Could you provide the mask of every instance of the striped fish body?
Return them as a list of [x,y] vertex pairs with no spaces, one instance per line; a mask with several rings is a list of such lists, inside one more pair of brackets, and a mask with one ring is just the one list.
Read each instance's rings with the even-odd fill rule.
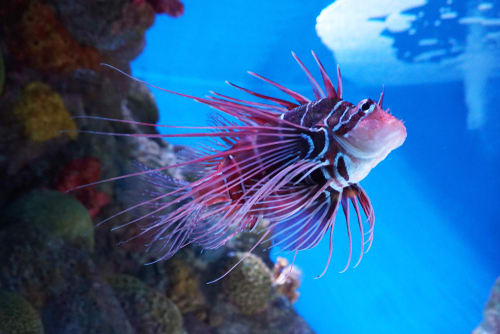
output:
[[[193,159],[173,165],[118,177],[100,182],[141,175],[158,177],[158,172],[174,167],[195,166],[201,171],[201,178],[188,184],[166,178],[153,184],[165,184],[165,191],[117,214],[107,220],[140,207],[152,207],[151,212],[124,225],[142,221],[147,221],[140,235],[151,236],[150,247],[160,253],[157,260],[168,259],[183,247],[192,244],[208,249],[218,248],[240,232],[257,227],[263,216],[267,221],[263,235],[250,251],[266,240],[272,240],[274,245],[284,250],[299,251],[315,247],[325,235],[329,235],[330,247],[327,263],[321,275],[326,272],[332,255],[333,230],[340,206],[344,212],[349,248],[349,256],[343,271],[350,266],[352,249],[350,208],[354,209],[361,238],[358,265],[363,255],[371,247],[375,219],[370,200],[358,183],[390,152],[402,144],[407,135],[403,123],[382,109],[383,91],[378,102],[366,98],[355,105],[342,99],[342,86],[339,69],[336,89],[315,54],[313,55],[320,69],[326,94],[301,61],[292,53],[310,81],[316,100],[311,100],[255,73],[249,73],[276,87],[293,98],[294,102],[264,95],[230,83],[230,85],[269,102],[258,102],[241,100],[217,93],[207,98],[200,98],[165,90],[171,93],[194,99],[220,111],[212,120],[212,126],[198,128],[210,131],[191,134],[147,135],[114,133],[109,135],[171,137],[208,137],[214,139],[215,143],[194,155]],[[131,121],[120,121],[134,124],[156,126],[152,124]]]
[[310,174],[308,180],[313,183],[320,184],[335,179],[333,186],[337,189],[348,185],[349,178],[347,169],[345,165],[343,157],[345,154],[334,138],[336,130],[340,129],[342,124],[341,119],[347,125],[348,116],[353,104],[336,98],[323,98],[316,101],[309,102],[283,114],[283,119],[308,128],[311,130],[311,134],[304,134],[307,143],[303,149],[306,158],[313,159],[318,159],[324,166]]

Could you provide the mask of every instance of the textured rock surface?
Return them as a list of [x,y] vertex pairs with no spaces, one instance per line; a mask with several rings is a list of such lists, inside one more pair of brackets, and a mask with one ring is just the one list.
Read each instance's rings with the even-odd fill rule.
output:
[[236,306],[241,313],[248,315],[256,314],[265,310],[268,306],[270,300],[271,288],[272,284],[271,277],[271,273],[269,269],[260,258],[252,254],[244,253],[235,253],[226,264],[226,271],[239,261],[244,258],[243,262],[234,269],[221,283],[225,294],[228,300]]
[[180,312],[176,305],[165,296],[147,286],[147,285],[135,277],[127,275],[116,275],[109,278],[108,280],[116,295],[122,307],[129,318],[134,329],[139,333],[150,334],[159,333],[172,334],[181,333],[182,327],[182,317]]
[[93,249],[94,243],[94,227],[88,212],[82,204],[69,195],[57,191],[47,190],[35,190],[22,197],[12,204],[8,212],[8,216],[9,220],[12,225],[18,225],[22,228],[29,229],[35,229],[48,238],[52,236],[62,238],[68,242],[77,243],[81,243],[90,249]]
[[483,320],[479,327],[472,332],[475,334],[495,334],[500,333],[500,278],[498,278],[493,287],[491,293],[490,297],[485,307],[483,315]]
[[0,291],[0,332],[8,334],[10,333],[14,334],[41,334],[44,332],[41,320],[37,311],[24,299],[16,293]]

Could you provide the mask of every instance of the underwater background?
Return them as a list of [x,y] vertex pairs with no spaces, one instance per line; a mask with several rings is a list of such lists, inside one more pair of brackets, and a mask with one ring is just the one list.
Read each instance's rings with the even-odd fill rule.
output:
[[[9,0],[0,2],[0,333],[218,334],[399,333],[500,333],[500,236],[498,192],[500,185],[500,115],[497,102],[500,89],[500,3],[496,0],[314,0],[310,1],[50,0]],[[244,232],[215,251],[202,252],[198,247],[185,247],[170,260],[151,263],[155,255],[144,250],[149,236],[140,236],[142,225],[126,223],[152,211],[150,207],[127,210],[159,189],[142,177],[92,184],[139,170],[176,164],[185,153],[184,146],[198,147],[198,139],[169,138],[165,140],[134,135],[171,134],[167,128],[92,119],[98,117],[182,126],[205,126],[213,110],[202,104],[142,84],[101,65],[105,62],[152,84],[189,95],[204,96],[211,90],[246,100],[248,96],[225,84],[226,80],[267,95],[282,97],[278,91],[247,74],[252,70],[312,99],[311,86],[289,52],[294,51],[319,79],[311,50],[316,53],[333,80],[337,63],[342,71],[344,100],[356,103],[366,98],[377,99],[384,85],[384,106],[405,123],[408,135],[405,143],[376,167],[361,184],[373,203],[376,219],[373,245],[358,267],[339,273],[347,261],[346,226],[335,224],[333,261],[325,276],[317,280],[328,258],[328,239],[313,249],[299,252],[290,275],[283,280],[294,255],[261,245],[222,281],[207,285],[244,256],[264,232]],[[183,181],[197,177],[187,168],[172,168],[167,174]],[[100,136],[99,132],[133,134],[129,136]],[[358,245],[359,230],[352,228],[353,244]],[[353,260],[360,254],[353,246]]]
[[[313,279],[322,271],[328,252],[327,239],[313,250],[298,253],[296,264],[303,272],[300,296],[294,307],[318,333],[465,333],[477,326],[491,287],[500,272],[498,201],[500,154],[500,118],[496,102],[500,88],[498,39],[493,52],[497,66],[490,70],[474,104],[485,104],[485,121],[479,128],[467,129],[466,79],[440,79],[447,67],[431,72],[419,82],[410,77],[394,85],[381,78],[378,86],[367,85],[363,76],[365,64],[353,62],[359,76],[344,76],[345,100],[356,102],[364,98],[376,99],[385,83],[385,103],[397,117],[404,120],[409,135],[405,144],[374,169],[362,183],[373,203],[377,220],[373,247],[358,267],[339,274],[345,263],[345,233],[339,223],[333,268],[321,279]],[[177,19],[162,16],[146,34],[147,48],[132,64],[132,73],[139,78],[166,88],[202,97],[210,90],[235,95],[235,90],[223,83],[227,80],[259,92],[277,95],[276,91],[248,75],[247,69],[261,74],[307,96],[312,95],[308,82],[290,55],[293,50],[311,69],[315,66],[309,50],[314,50],[330,73],[334,73],[336,62],[334,55],[321,41],[316,30],[316,18],[332,1],[255,1],[247,2],[220,1],[188,3],[185,15]],[[204,125],[210,111],[206,106],[153,89],[160,111],[160,123],[176,125]],[[419,53],[417,40],[431,37],[447,39],[451,36],[465,41],[468,31],[457,23],[448,27],[425,30],[409,39],[400,38],[398,47]],[[417,2],[415,13],[425,10],[430,20],[448,6],[465,17],[466,9],[484,3],[491,6],[498,30],[499,6],[498,2],[433,1],[426,6]],[[369,11],[369,6],[390,8],[385,1],[354,2],[354,10]],[[481,72],[489,64],[479,61],[473,63],[473,71]],[[196,145],[195,140],[173,139],[176,143]],[[286,254],[290,262],[294,255]]]

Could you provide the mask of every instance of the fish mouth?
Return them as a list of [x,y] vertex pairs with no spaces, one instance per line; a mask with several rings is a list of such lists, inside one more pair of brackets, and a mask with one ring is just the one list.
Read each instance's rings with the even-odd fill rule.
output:
[[393,150],[397,148],[403,144],[407,136],[406,129],[402,121],[398,119],[388,112],[379,107],[359,122],[356,127],[346,134],[343,138],[339,138],[339,143],[346,151],[350,155],[359,159],[371,159],[382,160]]

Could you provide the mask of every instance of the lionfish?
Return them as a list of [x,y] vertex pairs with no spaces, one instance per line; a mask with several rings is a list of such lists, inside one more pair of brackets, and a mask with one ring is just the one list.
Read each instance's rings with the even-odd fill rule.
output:
[[[365,98],[355,105],[342,99],[342,84],[340,71],[337,65],[337,90],[314,51],[312,54],[319,68],[324,86],[324,91],[300,59],[292,52],[293,56],[311,84],[315,99],[310,99],[256,73],[249,74],[277,88],[292,98],[295,102],[258,93],[229,82],[227,84],[263,100],[259,102],[243,100],[213,92],[206,98],[195,97],[160,88],[164,91],[193,99],[220,111],[212,119],[214,125],[203,127],[180,127],[91,116],[84,117],[139,125],[191,129],[198,129],[199,133],[171,134],[136,134],[98,133],[112,135],[158,137],[209,137],[215,139],[214,144],[198,150],[197,155],[173,165],[133,173],[101,181],[97,183],[141,175],[158,175],[161,171],[182,166],[197,166],[201,171],[200,178],[192,182],[181,181],[165,176],[156,184],[162,187],[162,192],[108,218],[104,222],[140,207],[150,207],[151,211],[123,225],[150,220],[138,235],[152,235],[149,245],[161,253],[157,260],[166,260],[186,245],[196,245],[206,249],[218,248],[242,231],[254,230],[259,226],[264,232],[249,252],[264,242],[272,241],[274,247],[294,252],[314,248],[328,232],[330,241],[327,264],[318,278],[326,274],[332,255],[332,238],[337,214],[341,206],[345,216],[349,253],[344,271],[350,266],[352,250],[350,207],[354,207],[361,238],[361,251],[355,267],[372,244],[375,218],[370,200],[359,183],[369,172],[393,150],[402,145],[406,137],[406,130],[403,123],[382,107],[384,93],[383,89],[378,102]],[[361,210],[365,215],[369,229],[365,233]],[[119,71],[132,79],[143,82]]]

